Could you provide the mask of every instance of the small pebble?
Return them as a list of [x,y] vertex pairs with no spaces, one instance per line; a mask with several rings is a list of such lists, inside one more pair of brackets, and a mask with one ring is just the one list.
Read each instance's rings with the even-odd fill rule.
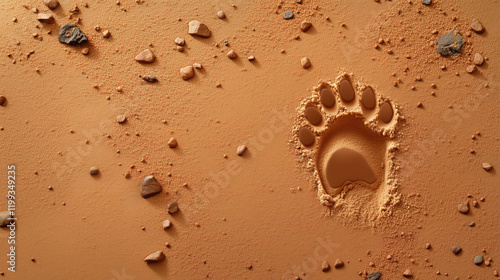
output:
[[184,52],[185,48],[181,46],[176,46],[176,50],[180,52]]
[[325,272],[329,271],[330,269],[331,268],[329,263],[327,262],[329,261],[324,261],[322,264],[322,271]]
[[180,72],[182,79],[187,80],[188,80],[194,77],[194,70],[193,66],[187,66],[180,69]]
[[88,55],[90,50],[88,49],[90,48],[83,48],[81,51],[82,54],[84,55]]
[[59,2],[56,0],[44,0],[44,4],[50,9],[53,10],[57,8],[59,6]]
[[54,23],[54,19],[53,15],[44,13],[39,13],[37,16],[37,20],[42,23],[50,24]]
[[492,165],[489,163],[483,163],[482,166],[485,171],[491,171],[493,169],[493,165]]
[[500,275],[498,271],[499,270],[493,270],[493,275],[498,277]]
[[476,71],[477,68],[476,65],[468,65],[466,68],[466,72],[470,74]]
[[190,35],[197,36],[201,37],[206,38],[210,37],[211,33],[208,27],[204,24],[196,20],[193,20],[188,23],[188,32]]
[[238,156],[242,156],[247,150],[247,146],[245,145],[240,145],[242,146],[238,146],[237,149],[237,154]]
[[159,251],[152,253],[147,256],[144,260],[145,262],[150,263],[154,263],[162,261],[165,259],[165,256],[163,252],[162,251]]
[[300,30],[304,32],[308,31],[308,30],[312,25],[313,24],[309,21],[305,21],[305,20],[301,22],[300,26]]
[[457,255],[458,254],[462,251],[462,248],[458,246],[454,246],[450,249],[452,249],[453,254]]
[[473,58],[474,64],[475,64],[479,66],[481,66],[484,62],[484,58],[480,53],[476,53],[474,56],[474,60]]
[[413,275],[410,269],[406,269],[403,273],[403,275],[402,273],[403,277],[408,278],[412,277]]
[[76,45],[86,43],[88,40],[84,33],[75,25],[73,24],[67,24],[61,26],[58,34],[59,42],[71,45]]
[[141,183],[141,196],[144,198],[148,198],[153,196],[161,192],[162,191],[162,187],[155,177],[152,175],[150,175],[145,177]]
[[343,261],[339,259],[336,259],[335,264],[334,262],[334,267],[337,269],[344,267],[344,265],[345,265]]
[[474,227],[475,225],[475,221],[474,223],[473,221],[469,223],[469,227]]
[[237,58],[237,55],[234,50],[230,50],[227,54],[227,56],[229,59],[233,59]]
[[378,280],[380,279],[382,274],[379,272],[375,272],[367,275],[368,279],[369,280]]
[[121,124],[126,122],[127,120],[126,115],[118,115],[116,119],[118,123],[120,123]]
[[286,11],[284,14],[284,18],[285,20],[289,20],[294,18],[294,13],[291,11]]
[[5,102],[7,101],[6,97],[2,95],[0,95],[0,106],[4,106]]
[[174,43],[178,45],[179,46],[184,46],[185,42],[186,41],[182,38],[178,37],[174,40]]
[[141,78],[145,81],[150,83],[154,83],[158,82],[158,80],[155,76],[151,75],[145,75]]
[[307,57],[303,57],[300,62],[302,67],[305,69],[309,68],[310,66],[311,68],[311,63],[309,59]]
[[193,67],[196,69],[202,69],[202,65],[199,63],[193,63]]
[[108,30],[104,30],[102,34],[103,38],[109,38],[111,35],[110,31]]
[[484,260],[485,259],[481,256],[476,256],[474,259],[474,263],[475,265],[479,265],[483,264]]
[[168,142],[169,143],[167,143],[170,148],[174,148],[177,147],[178,143],[176,139],[173,137],[171,137]]
[[93,166],[93,168],[92,166],[89,170],[90,175],[94,175],[93,176],[98,174],[99,173],[99,169],[98,168]]
[[255,60],[255,56],[252,55],[248,57],[249,62],[250,61],[254,61]]
[[174,214],[178,212],[179,211],[178,204],[177,202],[172,202],[168,204],[167,209],[168,213],[170,214]]
[[438,52],[444,56],[449,56],[456,55],[460,54],[461,49],[463,45],[463,38],[460,33],[456,30],[453,30],[446,33],[436,40],[437,50]]
[[164,220],[162,223],[162,226],[164,230],[169,229],[172,225],[171,221],[167,219],[168,220]]
[[430,243],[426,243],[425,248],[429,250],[430,248],[431,250],[431,244]]
[[471,24],[470,26],[473,31],[477,33],[481,33],[484,32],[484,28],[481,22],[480,23],[477,19],[473,19]]
[[422,0],[422,4],[427,5],[431,5],[432,4],[432,0]]
[[217,13],[218,18],[221,19],[225,19],[226,17],[225,13],[223,12],[225,11],[219,10]]
[[2,211],[4,212],[0,212],[0,227],[7,227],[7,226],[10,222],[11,215],[10,211]]
[[469,212],[469,202],[465,202],[467,203],[462,203],[458,205],[458,211],[463,214],[468,214]]
[[145,49],[145,50],[138,54],[135,58],[136,61],[140,63],[150,63],[154,62],[156,58],[153,52],[149,49]]

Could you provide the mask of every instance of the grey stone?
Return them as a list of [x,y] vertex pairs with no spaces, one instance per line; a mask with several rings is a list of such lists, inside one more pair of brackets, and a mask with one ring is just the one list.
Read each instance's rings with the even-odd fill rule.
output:
[[378,280],[380,279],[382,274],[379,272],[375,272],[367,275],[368,279],[369,280]]
[[62,26],[61,26],[58,34],[59,40],[62,44],[63,43],[71,45],[76,45],[86,43],[88,40],[84,33],[75,25],[73,24],[67,24]]
[[475,226],[475,222],[473,221],[469,223],[469,227],[474,227]]
[[4,212],[0,212],[0,227],[5,227],[10,223],[9,219],[11,216],[9,211],[2,211]]
[[155,177],[151,175],[150,175],[146,177],[145,177],[141,183],[142,188],[141,195],[144,198],[148,198],[153,196],[161,192],[162,191],[162,187]]
[[446,33],[436,40],[437,50],[438,52],[444,56],[449,56],[461,54],[460,53],[463,43],[463,36],[457,31],[459,30],[453,30],[447,33]]
[[422,4],[427,5],[431,5],[432,4],[432,0],[422,0]]
[[284,18],[285,20],[289,20],[294,18],[294,13],[291,11],[286,11],[284,14]]
[[474,264],[479,265],[480,265],[484,262],[484,258],[481,256],[476,256],[474,259]]
[[456,255],[460,253],[462,250],[462,248],[458,246],[453,246],[452,248],[452,252]]
[[174,214],[178,212],[179,211],[178,204],[177,202],[173,202],[169,203],[169,204],[167,208],[168,213],[170,214]]

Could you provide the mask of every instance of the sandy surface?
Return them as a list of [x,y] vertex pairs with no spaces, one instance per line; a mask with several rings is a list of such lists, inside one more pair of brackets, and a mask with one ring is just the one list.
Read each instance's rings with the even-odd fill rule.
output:
[[[296,279],[360,279],[368,273],[380,271],[383,279],[402,279],[403,272],[410,268],[414,279],[498,279],[493,272],[500,269],[500,194],[497,170],[500,165],[499,81],[500,75],[499,1],[436,1],[429,7],[417,1],[305,1],[301,6],[293,1],[137,1],[85,1],[60,1],[61,6],[51,12],[41,0],[0,2],[0,92],[8,101],[0,109],[0,181],[7,196],[9,164],[16,166],[16,273],[9,271],[9,228],[0,230],[1,279]],[[352,148],[362,154],[377,176],[376,181],[345,183],[342,194],[326,185],[324,170],[330,154],[338,148]],[[356,100],[343,105],[336,91],[337,104],[346,109],[327,111],[315,97],[323,84],[335,89],[341,73],[346,73],[355,85]],[[297,130],[309,125],[302,112],[312,103],[322,112],[324,128],[314,128],[317,147],[303,148],[297,138]],[[464,45],[459,56],[444,57],[436,52],[435,39],[455,28],[464,35]],[[68,46],[57,41],[59,26],[75,22],[90,40],[83,46]],[[147,199],[141,198],[141,180],[152,173],[164,188],[160,194]],[[376,111],[366,112],[361,106],[362,85],[372,87],[378,99]],[[209,38],[193,37],[187,33],[189,20],[200,20],[212,30]],[[381,124],[377,113],[384,100],[389,100],[398,116],[389,124]],[[148,47],[157,57],[152,64],[139,64],[133,58]],[[179,70],[194,63],[203,64],[192,79],[182,80]],[[472,75],[465,72],[477,52],[488,58]],[[167,258],[158,264],[145,264],[144,257],[161,249]],[[54,24],[40,24],[32,9],[55,16]],[[333,265],[337,258],[345,262],[344,268],[321,272],[323,260]],[[482,22],[486,31],[479,35],[468,28],[475,17]],[[168,215],[167,204],[177,200],[181,212]],[[458,212],[457,206],[468,201],[471,209],[467,216]],[[175,37],[185,38],[184,52],[176,51]],[[158,83],[144,82],[138,75],[155,75]],[[303,19],[313,23],[306,33],[298,28]],[[480,255],[490,263],[476,266],[472,259]],[[173,226],[166,231],[161,227],[163,219],[171,219]],[[241,158],[235,151],[240,144],[249,147]],[[300,62],[303,57],[308,57],[312,66],[304,70]],[[362,120],[341,118],[342,112],[350,112]],[[295,13],[293,20],[282,19],[288,9]],[[167,142],[174,136],[179,146],[170,149]],[[91,166],[100,168],[97,177],[88,174]],[[456,256],[450,250],[455,244],[464,250]],[[225,54],[233,49],[239,57],[230,60]],[[81,12],[68,17],[75,3]],[[128,117],[124,124],[117,123],[118,114]],[[227,17],[223,21],[215,14],[222,9]],[[484,171],[483,163],[493,164],[493,170]],[[7,208],[7,199],[0,201],[1,209]],[[111,37],[103,38],[103,30],[109,30]]]

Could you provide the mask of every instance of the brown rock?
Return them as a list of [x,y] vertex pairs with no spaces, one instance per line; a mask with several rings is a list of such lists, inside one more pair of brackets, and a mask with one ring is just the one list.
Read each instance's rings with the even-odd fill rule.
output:
[[247,150],[247,146],[245,145],[240,145],[242,146],[238,146],[237,149],[237,154],[238,156],[242,156]]
[[489,163],[483,163],[482,166],[485,171],[489,171],[493,169],[493,165],[492,165]]
[[57,8],[59,6],[59,2],[56,0],[44,0],[44,4],[50,9],[53,10]]
[[211,33],[207,26],[204,24],[196,20],[193,20],[188,23],[188,33],[192,35],[201,37],[206,38],[210,37]]
[[408,278],[412,277],[413,275],[410,269],[406,269],[403,273],[403,275],[402,273],[403,277]]
[[201,64],[199,63],[193,63],[193,67],[196,69],[202,69],[203,68]]
[[337,258],[334,264],[334,267],[337,269],[344,267],[344,262],[342,260],[338,259]]
[[99,169],[98,168],[93,166],[93,168],[92,166],[89,170],[89,174],[93,176],[98,174],[99,173]]
[[237,58],[237,55],[234,50],[230,50],[227,54],[227,56],[229,59],[233,59]]
[[221,10],[217,12],[217,17],[218,15],[219,19],[224,19],[226,17],[225,13]]
[[180,46],[176,46],[176,50],[180,52],[183,52],[185,50],[184,47]]
[[466,72],[470,74],[471,74],[476,71],[477,67],[474,65],[468,65],[466,69]]
[[162,261],[165,259],[165,256],[163,252],[162,251],[159,251],[152,253],[147,256],[144,260],[145,262],[150,263],[154,263]]
[[141,183],[142,190],[141,191],[141,196],[144,198],[148,198],[153,196],[161,192],[162,191],[162,187],[160,184],[153,175],[148,175],[150,176],[145,177]]
[[473,19],[471,24],[470,26],[473,31],[477,33],[481,33],[484,32],[484,28],[481,22],[480,23],[477,19]]
[[185,40],[183,38],[177,37],[174,41],[175,44],[179,46],[184,46],[185,42]]
[[330,270],[330,268],[331,268],[329,263],[327,262],[329,261],[325,261],[323,262],[321,267],[323,272],[326,272]]
[[121,124],[126,122],[127,118],[126,119],[126,115],[118,115],[116,119],[117,119],[117,122]]
[[190,79],[194,77],[194,71],[193,66],[187,66],[180,69],[180,72],[182,79],[186,80]]
[[172,225],[171,221],[167,219],[168,220],[164,220],[162,223],[162,226],[164,230],[169,229]]
[[0,95],[0,106],[4,106],[5,102],[7,101],[6,97],[2,95]]
[[310,66],[311,68],[311,63],[309,59],[307,57],[303,57],[300,62],[301,62],[302,67],[305,69],[309,68]]
[[83,48],[81,51],[82,54],[84,55],[88,55],[90,50],[88,49],[90,48]]
[[458,211],[463,214],[468,214],[469,210],[469,202],[464,203],[460,204],[458,206]]
[[11,213],[10,211],[2,211],[4,212],[0,212],[0,227],[8,227],[6,226],[10,223]]
[[176,139],[173,137],[171,137],[168,142],[169,143],[167,143],[170,148],[174,148],[177,147],[178,143]]
[[300,30],[304,32],[308,31],[308,30],[312,25],[312,23],[308,21],[302,21],[300,25]]
[[252,55],[248,57],[249,62],[250,61],[254,61],[255,60],[255,56]]
[[39,13],[38,15],[37,13],[37,19],[38,21],[43,23],[50,24],[54,23],[54,17],[50,14],[43,13]]
[[484,62],[484,58],[480,53],[476,53],[474,56],[474,60],[473,58],[474,64],[475,64],[479,66],[481,66]]
[[108,30],[104,30],[102,34],[103,38],[109,38],[111,35],[110,31]]
[[136,56],[135,59],[137,62],[144,63],[150,63],[154,62],[156,58],[154,54],[150,49],[146,49]]
[[178,212],[179,211],[178,204],[177,202],[172,202],[168,204],[167,208],[167,212],[170,214],[174,214]]

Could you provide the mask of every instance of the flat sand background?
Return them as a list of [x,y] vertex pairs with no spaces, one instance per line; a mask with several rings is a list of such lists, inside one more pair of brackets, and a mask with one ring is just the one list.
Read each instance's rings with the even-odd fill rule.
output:
[[[500,191],[497,170],[500,166],[500,125],[499,120],[500,62],[500,4],[496,1],[437,1],[430,8],[417,1],[304,1],[302,5],[286,1],[252,1],[121,1],[88,0],[86,9],[80,1],[61,0],[59,9],[50,12],[40,0],[0,2],[0,93],[9,100],[0,109],[0,190],[7,192],[7,165],[16,164],[17,198],[16,273],[7,271],[8,229],[0,230],[0,279],[292,279],[300,274],[303,279],[362,279],[357,273],[381,271],[384,279],[399,279],[408,267],[417,279],[497,279],[492,271],[500,268]],[[320,81],[333,81],[342,69],[353,74],[353,78],[371,85],[398,106],[405,120],[399,128],[398,177],[403,201],[393,215],[376,228],[332,215],[320,204],[309,173],[304,172],[289,143],[297,106]],[[472,33],[458,57],[443,58],[430,43],[455,26],[464,34],[473,18],[479,19],[487,30],[481,35]],[[58,27],[81,17],[78,25],[90,40],[86,46],[72,47],[57,42]],[[140,181],[153,173],[161,183],[165,192],[145,201],[140,195]],[[208,40],[187,35],[187,23],[194,19],[205,22],[213,33]],[[472,76],[464,71],[475,51],[489,58]],[[197,62],[204,66],[189,82],[181,79],[178,69]],[[148,66],[137,63],[133,57],[150,47],[158,59]],[[37,21],[33,8],[54,14],[57,23],[45,26]],[[148,265],[143,262],[145,255],[161,249],[167,257],[163,263]],[[338,257],[346,263],[345,268],[323,273],[319,265],[326,259],[332,264]],[[468,200],[480,202],[468,215],[459,214],[457,205]],[[492,258],[491,266],[475,266],[472,260],[477,254]],[[172,218],[166,213],[166,205],[177,200],[181,211]],[[297,28],[302,20],[310,20],[314,26],[305,34]],[[186,38],[185,52],[175,50],[174,38]],[[155,75],[160,81],[152,85],[141,80],[138,75]],[[245,143],[249,148],[245,157],[236,156],[236,147]],[[93,29],[97,25],[112,32],[109,40]],[[301,57],[309,57],[313,66],[306,70],[299,65]],[[161,221],[168,218],[175,224],[169,231],[162,230]],[[173,136],[180,142],[176,149],[169,149],[166,142]],[[76,3],[82,11],[69,20],[68,13]],[[285,22],[282,14],[287,10],[295,11],[295,18]],[[91,177],[88,171],[91,166],[99,167],[101,176]],[[115,116],[126,113],[128,122],[119,126]],[[453,245],[462,246],[463,252],[457,257],[450,252]],[[225,54],[232,48],[240,58],[231,61]],[[482,170],[483,161],[496,166],[490,173]],[[374,49],[380,36],[391,43]],[[225,10],[227,20],[219,20],[216,11]],[[85,47],[91,49],[87,57],[80,52]],[[246,59],[252,54],[257,58],[253,63]],[[0,200],[0,206],[5,209],[8,201]]]

